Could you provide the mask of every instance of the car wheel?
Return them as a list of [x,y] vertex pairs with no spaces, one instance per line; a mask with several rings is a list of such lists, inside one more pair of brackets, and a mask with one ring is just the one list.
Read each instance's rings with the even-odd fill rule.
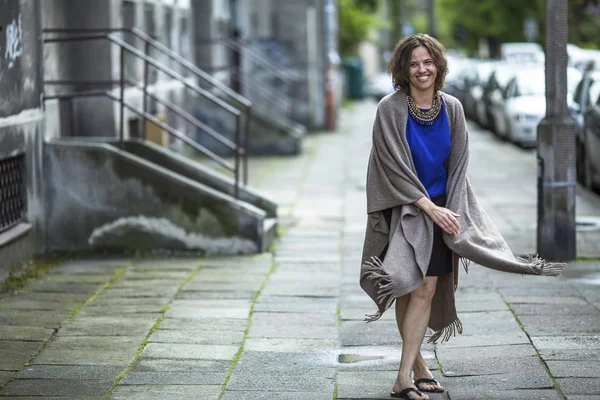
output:
[[510,119],[507,118],[505,122],[506,132],[505,130],[506,139],[511,142],[516,143],[515,139],[513,137],[512,130],[511,126]]

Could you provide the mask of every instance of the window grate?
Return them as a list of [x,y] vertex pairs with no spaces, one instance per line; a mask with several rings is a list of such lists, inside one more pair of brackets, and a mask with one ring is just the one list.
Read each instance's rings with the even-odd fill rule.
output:
[[4,232],[25,219],[25,182],[24,178],[25,162],[24,154],[13,157],[0,160],[0,232]]

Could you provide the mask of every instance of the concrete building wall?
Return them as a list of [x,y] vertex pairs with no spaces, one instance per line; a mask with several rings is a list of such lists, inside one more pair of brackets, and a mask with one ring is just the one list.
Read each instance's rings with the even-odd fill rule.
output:
[[[191,59],[190,39],[191,33],[190,0],[47,0],[42,3],[43,28],[89,29],[114,27],[137,28]],[[71,43],[49,43],[45,45],[45,79],[93,81],[104,80],[118,81],[120,77],[121,52],[119,47],[105,40]],[[106,98],[73,99],[73,110],[74,114],[72,132],[75,136],[117,136],[120,125],[120,108],[118,104]],[[150,90],[163,98],[183,104],[183,86],[168,75],[150,66],[149,80]],[[142,84],[144,61],[126,51],[125,61],[126,78]],[[47,120],[50,127],[46,135],[47,139],[59,135],[58,118],[58,106],[56,102],[49,102]],[[127,102],[141,109],[144,103],[141,90],[129,87],[124,94]],[[164,108],[150,100],[148,111],[177,125],[182,125]],[[130,131],[134,121],[141,121],[140,117],[125,109],[124,137],[135,136],[136,132]],[[185,72],[159,52],[151,48],[150,55],[162,64],[180,73]],[[139,50],[145,51],[143,41],[125,33],[117,35]],[[88,90],[91,86],[81,87],[52,86],[47,91],[59,91]],[[116,87],[112,93],[119,93]]]
[[239,21],[242,37],[253,49],[259,48],[261,43],[265,43],[269,41],[277,41],[284,47],[289,59],[290,65],[282,69],[295,78],[296,83],[291,91],[295,94],[294,119],[312,129],[322,129],[325,124],[325,93],[327,66],[328,58],[324,33],[325,27],[325,5],[323,0],[248,0],[239,3],[238,7],[240,16]]
[[[39,0],[4,0],[0,5],[0,161],[17,156],[23,156],[23,174],[25,206],[25,216],[22,222],[0,233],[0,280],[6,277],[10,269],[31,257],[36,251],[43,250],[43,238],[44,234],[43,217],[41,151],[43,132],[42,113],[40,99],[42,89],[41,74],[41,48],[39,40],[40,31]],[[0,171],[0,184],[3,188],[8,184],[6,171]]]

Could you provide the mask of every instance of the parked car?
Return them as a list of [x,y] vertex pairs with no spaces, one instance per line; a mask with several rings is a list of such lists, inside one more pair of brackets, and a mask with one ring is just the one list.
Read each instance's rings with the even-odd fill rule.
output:
[[[505,62],[496,64],[485,86],[482,99],[485,112],[486,125],[484,127],[490,130],[501,137],[506,136],[504,131],[497,132],[497,128],[498,126],[495,120],[495,115],[498,114],[496,110],[504,100],[504,92],[509,81],[514,75],[518,69],[515,64]],[[519,64],[522,69],[523,65]]]
[[[537,141],[537,126],[546,113],[545,82],[545,71],[542,65],[533,65],[525,68],[518,69],[509,81],[503,94],[502,100],[498,101],[492,111],[494,115],[495,129],[498,135],[510,141],[525,147],[535,146]],[[576,68],[567,68],[567,99],[572,99],[575,88],[581,78],[581,74]],[[568,104],[573,101],[568,100]]]
[[600,85],[594,85],[594,83],[600,81],[600,71],[588,71],[583,72],[582,77],[577,85],[573,95],[573,99],[569,105],[569,114],[575,123],[576,153],[577,180],[584,185],[586,181],[585,170],[585,148],[584,125],[584,114],[589,107],[593,105],[593,101],[600,93],[593,92],[591,89],[597,90],[600,89]]
[[454,96],[464,105],[467,93],[474,75],[474,67],[478,61],[470,58],[448,58],[448,73],[445,78],[445,86],[443,90],[447,93]]
[[540,44],[533,42],[510,42],[508,43],[502,43],[500,49],[501,59],[505,61],[510,61],[542,63],[544,62],[544,50]]
[[484,128],[487,124],[487,120],[485,114],[485,109],[482,101],[484,89],[487,82],[496,62],[494,61],[480,61],[473,66],[473,77],[471,83],[465,96],[464,105],[465,113],[467,117],[472,119]]
[[590,86],[589,93],[590,104],[584,112],[583,133],[584,146],[583,151],[584,171],[583,173],[585,186],[591,189],[598,189],[600,186],[600,81],[597,80]]
[[380,101],[384,97],[389,94],[394,92],[391,76],[387,73],[381,73],[376,75],[372,78],[368,80],[365,89],[365,93],[367,97],[371,97],[376,101]]

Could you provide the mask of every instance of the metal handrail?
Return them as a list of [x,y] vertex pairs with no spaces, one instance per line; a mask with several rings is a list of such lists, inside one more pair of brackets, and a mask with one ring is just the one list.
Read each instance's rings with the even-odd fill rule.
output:
[[[145,54],[149,53],[148,46],[152,46],[171,59],[206,82],[220,90],[245,107],[246,115],[243,138],[244,142],[243,148],[248,150],[250,131],[250,122],[252,118],[252,102],[233,90],[198,67],[191,62],[139,29],[135,28],[103,28],[91,29],[47,28],[42,30],[43,33],[65,33],[69,34],[76,33],[105,33],[120,32],[131,33],[140,39],[145,42]],[[243,178],[244,184],[248,185],[248,159],[246,154],[242,159],[243,165]],[[145,63],[144,68],[144,80],[147,81],[147,66]],[[146,103],[144,98],[144,112],[146,109]]]
[[222,38],[201,42],[200,44],[216,45],[221,44],[238,53],[244,52],[250,59],[264,67],[270,69],[282,80],[295,80],[294,76],[281,69],[268,59],[261,54],[254,50],[250,49],[244,45],[241,41],[228,38]]
[[192,147],[210,158],[217,163],[231,172],[234,172],[235,166],[213,152],[159,119],[152,115],[124,101],[117,96],[107,91],[88,91],[84,92],[81,92],[65,94],[57,94],[48,96],[44,95],[44,100],[51,100],[55,99],[59,100],[64,99],[70,100],[70,99],[82,97],[97,97],[104,96],[122,104],[128,109],[134,113],[145,118]]
[[[169,133],[176,136],[207,156],[234,173],[235,187],[235,197],[238,198],[239,184],[240,155],[247,157],[247,151],[240,151],[241,112],[227,103],[200,87],[188,81],[185,77],[163,65],[112,34],[87,34],[76,36],[71,36],[64,38],[44,38],[44,43],[81,41],[107,39],[120,47],[120,77],[119,82],[120,96],[118,97],[109,92],[103,94],[119,102],[120,106],[120,129],[119,138],[122,143],[124,139],[124,109],[126,108],[138,115],[143,117],[144,121],[149,120]],[[146,112],[146,103],[148,94],[147,87],[147,68],[148,64],[159,70],[205,98],[210,100],[232,114],[236,120],[235,143],[235,165],[232,167],[224,160],[211,151],[186,136],[182,137],[176,130]],[[126,51],[143,60],[145,64],[143,92],[144,90],[144,110],[140,110],[124,102],[125,78],[125,59]],[[80,97],[74,94],[65,96]],[[247,180],[247,168],[244,173]],[[217,136],[222,136],[213,130]],[[58,98],[53,96],[45,98]],[[181,113],[176,113],[185,118]],[[192,116],[186,113],[190,117]]]
[[[290,104],[288,112],[291,119],[293,117],[296,109],[294,91],[296,78],[277,66],[271,61],[258,52],[245,46],[241,41],[228,38],[220,38],[205,41],[198,43],[201,45],[207,45],[211,46],[218,45],[222,45],[238,54],[240,56],[246,57],[255,65],[263,69],[270,70],[273,76],[283,82],[287,89],[287,95],[290,99]],[[240,71],[236,71],[235,66],[232,70],[236,73],[240,73]],[[241,82],[239,78],[237,82]],[[285,91],[279,90],[283,93]]]
[[[163,99],[151,92],[147,91],[146,95],[184,119],[189,123],[200,129],[231,150],[238,151],[241,155],[245,154],[245,149],[236,147],[235,143],[220,134],[208,125],[197,119],[182,108],[178,106],[174,103]],[[119,84],[119,81],[66,81],[45,81],[44,84],[57,85],[70,85],[91,86],[96,85]],[[143,87],[139,85],[139,83],[129,79],[126,79],[127,84],[140,90],[143,90]]]

